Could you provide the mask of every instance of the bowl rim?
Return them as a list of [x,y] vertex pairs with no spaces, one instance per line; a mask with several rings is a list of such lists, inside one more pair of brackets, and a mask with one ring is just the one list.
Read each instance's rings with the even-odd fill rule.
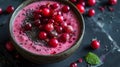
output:
[[[53,54],[52,55],[50,54],[50,55],[41,55],[41,54],[36,54],[36,53],[31,52],[23,48],[23,47],[20,46],[20,44],[18,43],[14,37],[14,34],[13,34],[13,28],[12,27],[14,22],[14,18],[17,16],[18,12],[20,11],[20,9],[24,8],[26,6],[32,3],[37,1],[44,1],[44,0],[26,0],[26,1],[24,1],[23,3],[19,5],[12,15],[10,19],[10,23],[9,23],[9,31],[12,41],[14,41],[15,44],[14,45],[16,49],[16,46],[20,47],[20,49],[24,50],[26,52],[30,54],[35,55],[35,56],[45,56],[45,57],[58,56],[62,55],[68,52],[68,51],[71,50],[72,48],[75,47],[77,44],[80,44],[81,41],[82,41],[84,35],[84,32],[85,32],[85,23],[82,14],[80,13],[79,10],[77,9],[74,4],[67,0],[45,0],[45,1],[56,1],[56,2],[60,2],[61,3],[69,5],[70,7],[72,6],[73,8],[72,9],[75,9],[73,10],[74,13],[76,11],[76,13],[75,14],[78,14],[78,15],[76,15],[78,17],[79,16],[79,18],[81,18],[81,19],[78,19],[80,25],[81,24],[82,28],[81,28],[81,34],[79,35],[79,38],[77,39],[76,43],[74,43],[74,45],[73,45],[70,48],[63,51],[64,51],[56,54]],[[15,46],[15,45],[17,45]],[[81,20],[81,21],[80,21]]]

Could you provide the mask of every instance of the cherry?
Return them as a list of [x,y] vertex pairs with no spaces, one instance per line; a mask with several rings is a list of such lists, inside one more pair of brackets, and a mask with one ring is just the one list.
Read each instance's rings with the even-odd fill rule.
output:
[[64,27],[64,32],[68,33],[72,33],[73,31],[73,27],[71,25],[67,25],[69,26]]
[[0,8],[0,14],[2,14],[2,8]]
[[63,6],[62,9],[63,12],[65,13],[69,12],[70,8],[69,6]]
[[57,33],[62,33],[63,29],[61,26],[56,26],[58,27],[55,27]]
[[63,42],[67,42],[65,41],[69,40],[70,36],[68,33],[64,33],[60,36],[60,40],[58,41]]
[[53,19],[49,19],[48,23],[54,23],[55,21]]
[[92,39],[91,46],[93,49],[98,49],[100,46],[100,42],[98,40],[94,39],[93,41]]
[[91,17],[95,15],[95,10],[93,9],[89,9],[88,13],[88,17],[89,16]]
[[35,12],[33,14],[34,20],[37,20],[41,18],[41,15]]
[[77,63],[74,62],[70,64],[70,67],[78,67]]
[[36,26],[40,26],[41,23],[40,20],[36,20],[34,23]]
[[50,9],[48,8],[43,8],[42,10],[42,14],[45,18],[46,17],[50,16]]
[[14,49],[14,47],[11,41],[7,42],[5,46],[8,51],[13,51]]
[[50,45],[48,46],[54,47],[54,48],[58,46],[59,43],[57,39],[55,38],[51,38],[53,39],[50,39],[48,43]]
[[85,9],[83,5],[79,4],[76,5],[76,6],[81,14],[83,14],[85,11]]
[[31,23],[25,23],[24,28],[26,31],[33,29],[32,28],[32,27]]
[[8,13],[12,13],[14,11],[14,7],[11,5],[7,7],[6,12]]
[[89,6],[94,6],[96,4],[96,0],[88,0],[87,3]]
[[80,1],[79,4],[82,4],[80,5],[85,6],[85,2],[84,1]]
[[67,23],[66,22],[62,22],[61,25],[63,28],[67,26]]
[[76,0],[69,0],[74,3],[78,1]]
[[59,15],[55,15],[54,18],[54,20],[57,22],[61,22],[59,23],[63,22],[64,19],[63,16]]
[[48,32],[50,32],[54,30],[54,27],[52,23],[49,23],[45,25],[45,30]]
[[51,8],[54,9],[58,8],[59,6],[59,4],[57,3],[53,3],[55,4],[51,5]]
[[40,32],[39,35],[39,39],[42,39],[43,40],[47,38],[47,33],[45,32]]
[[108,3],[111,5],[116,5],[117,4],[117,0],[108,0]]

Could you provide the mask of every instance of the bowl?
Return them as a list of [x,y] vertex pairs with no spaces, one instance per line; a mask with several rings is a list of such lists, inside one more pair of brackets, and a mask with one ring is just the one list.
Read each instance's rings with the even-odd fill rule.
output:
[[54,63],[65,59],[74,53],[77,49],[79,47],[84,35],[85,27],[84,20],[82,16],[77,9],[74,4],[73,4],[67,0],[53,0],[59,2],[63,4],[69,5],[73,12],[76,14],[77,18],[80,18],[78,19],[80,26],[80,28],[81,30],[79,34],[80,34],[76,43],[74,44],[76,45],[74,45],[70,48],[60,53],[52,55],[40,55],[32,53],[26,50],[19,46],[21,45],[15,41],[17,40],[15,40],[13,32],[12,33],[13,29],[12,31],[13,25],[15,23],[13,23],[16,16],[21,9],[30,4],[37,1],[42,1],[40,0],[27,0],[24,2],[19,6],[18,7],[14,12],[10,20],[9,26],[9,30],[11,38],[11,42],[12,41],[14,46],[16,49],[21,55],[22,56],[26,59],[32,62],[39,64],[50,63]]

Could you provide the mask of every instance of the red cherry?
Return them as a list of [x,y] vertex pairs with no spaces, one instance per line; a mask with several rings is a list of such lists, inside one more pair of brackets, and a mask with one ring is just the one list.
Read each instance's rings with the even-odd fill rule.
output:
[[50,39],[48,43],[50,45],[48,46],[54,47],[54,48],[58,46],[59,44],[58,40],[55,38],[51,38],[53,39]]
[[73,27],[71,25],[67,25],[69,26],[64,27],[64,32],[68,33],[72,33],[73,31]]
[[85,6],[85,2],[84,1],[80,1],[79,4],[82,4],[80,5]]
[[93,9],[89,9],[88,13],[88,17],[89,16],[91,17],[95,15],[95,10]]
[[53,3],[55,4],[51,5],[51,8],[54,9],[58,8],[59,6],[59,4],[57,3]]
[[59,15],[55,15],[57,16],[54,16],[54,20],[57,22],[61,22],[59,23],[63,22],[64,19],[63,16]]
[[39,38],[43,40],[47,38],[47,33],[45,32],[40,32],[39,34]]
[[48,32],[50,32],[54,30],[54,27],[52,23],[49,23],[45,25],[45,30]]
[[14,47],[11,41],[10,41],[6,43],[6,46],[5,46],[8,51],[13,51],[14,49]]
[[14,11],[14,7],[11,5],[7,7],[6,12],[8,13],[12,13]]
[[2,8],[0,8],[0,14],[2,14]]
[[63,28],[66,27],[67,27],[67,23],[66,22],[62,22],[61,25]]
[[63,12],[65,13],[69,12],[70,8],[69,6],[63,6],[62,9]]
[[74,62],[70,64],[70,67],[78,67],[77,63]]
[[46,8],[43,8],[42,10],[42,14],[45,18],[46,17],[50,16],[50,9]]
[[31,23],[25,23],[24,28],[26,31],[33,29],[32,28],[32,27]]
[[53,19],[49,19],[48,23],[54,23],[55,21]]
[[70,36],[68,33],[64,33],[60,36],[60,40],[58,41],[63,42],[67,42],[65,41],[69,40]]
[[100,46],[100,42],[97,40],[93,40],[91,43],[91,47],[94,49],[98,49]]
[[87,2],[89,6],[94,6],[96,4],[96,0],[88,0]]
[[69,0],[74,3],[78,1],[76,0]]
[[84,5],[83,7],[81,4],[77,4],[76,6],[81,14],[83,14],[85,11]]
[[108,0],[109,4],[112,5],[116,5],[117,4],[117,0]]
[[62,33],[63,29],[61,26],[56,26],[58,27],[55,27],[57,33]]
[[36,20],[34,23],[36,26],[40,26],[41,23],[40,20]]

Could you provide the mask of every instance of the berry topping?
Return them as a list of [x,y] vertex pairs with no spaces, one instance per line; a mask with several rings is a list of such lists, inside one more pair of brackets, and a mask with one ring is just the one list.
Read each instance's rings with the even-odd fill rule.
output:
[[2,14],[2,8],[0,8],[0,14]]
[[40,32],[39,35],[39,39],[42,39],[43,40],[47,38],[47,33],[45,32]]
[[49,23],[45,25],[45,30],[48,32],[50,32],[54,30],[54,27],[52,23]]
[[66,22],[62,22],[61,25],[63,28],[67,26],[67,23]]
[[52,7],[50,8],[55,9],[59,7],[59,5],[60,4],[56,3],[50,6]]
[[31,23],[25,23],[24,28],[26,31],[33,29],[32,28],[32,27]]
[[63,29],[61,26],[56,26],[58,27],[55,27],[56,32],[58,33],[62,33]]
[[88,0],[87,3],[89,6],[94,6],[96,4],[96,0]]
[[8,51],[13,51],[14,49],[14,47],[11,41],[10,41],[6,43],[6,46],[5,46]]
[[57,39],[55,38],[53,38],[49,40],[49,46],[53,47],[57,47],[58,44],[59,46],[59,43]]
[[93,9],[89,9],[88,13],[88,17],[89,16],[91,17],[95,15],[95,10]]
[[55,15],[57,16],[54,16],[54,20],[57,22],[61,22],[59,23],[63,22],[64,19],[63,16],[59,15]]
[[100,46],[100,42],[99,41],[95,39],[95,41],[94,39],[91,43],[91,47],[94,49],[98,49]]
[[77,63],[74,62],[70,64],[70,67],[78,67]]
[[40,20],[36,20],[34,23],[36,26],[40,26],[41,23]]
[[45,18],[46,17],[50,16],[50,9],[46,8],[43,8],[42,10],[42,14]]
[[65,13],[69,12],[70,8],[69,6],[63,6],[62,9],[63,12]]
[[66,42],[68,39],[69,41],[70,35],[67,33],[63,33],[60,37],[59,41],[62,42]]
[[83,14],[85,11],[85,9],[83,5],[79,4],[76,5],[76,6],[81,14]]
[[12,13],[14,11],[14,7],[11,5],[7,7],[6,12],[8,13]]
[[64,27],[64,32],[68,33],[72,33],[73,31],[73,27],[71,25],[67,25],[69,26]]

